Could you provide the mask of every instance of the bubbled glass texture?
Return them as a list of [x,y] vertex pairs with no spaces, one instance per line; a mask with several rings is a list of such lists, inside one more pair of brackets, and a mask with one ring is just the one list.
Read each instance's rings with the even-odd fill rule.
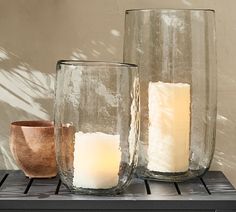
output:
[[[164,181],[183,181],[204,174],[209,168],[213,157],[215,142],[216,106],[217,101],[216,96],[216,65],[215,32],[215,22],[214,11],[210,10],[184,10],[162,9],[146,9],[142,10],[126,10],[125,21],[124,62],[138,64],[140,76],[140,86],[141,134],[139,146],[139,159],[137,172],[139,176],[152,178]],[[148,133],[149,126],[148,107],[148,84],[153,81],[159,81],[173,83],[188,83],[191,87],[191,118],[189,167],[188,171],[184,173],[161,173],[148,170],[147,166]]]
[[[132,173],[137,162],[136,152],[138,129],[139,91],[139,83],[137,66],[126,64],[100,62],[72,61],[59,61],[57,65],[56,90],[55,99],[55,123],[56,153],[59,173],[63,183],[72,191],[85,194],[94,194],[98,195],[109,194],[115,194],[121,192],[129,183]],[[121,160],[119,166],[119,174],[118,184],[112,188],[98,189],[80,187],[73,184],[74,173],[75,167],[74,168],[75,136],[75,132],[92,133],[105,133],[111,135],[119,135],[120,140],[119,147],[121,154]]]

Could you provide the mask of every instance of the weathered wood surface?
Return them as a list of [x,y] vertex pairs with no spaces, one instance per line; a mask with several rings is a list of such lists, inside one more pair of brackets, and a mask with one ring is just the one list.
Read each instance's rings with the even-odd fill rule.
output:
[[226,178],[222,172],[209,172],[203,177],[181,183],[165,183],[153,181],[144,181],[140,179],[134,179],[130,186],[123,194],[116,196],[94,196],[78,195],[70,193],[68,189],[61,183],[58,177],[50,179],[27,179],[21,171],[0,171],[0,211],[23,211],[28,209],[32,211],[43,210],[47,211],[54,210],[60,211],[77,210],[81,211],[88,210],[100,211],[105,209],[109,211],[115,210],[117,212],[123,210],[145,211],[149,210],[160,211],[177,211],[175,210],[198,212],[203,210],[204,212],[211,211],[227,212],[236,211],[236,190]]

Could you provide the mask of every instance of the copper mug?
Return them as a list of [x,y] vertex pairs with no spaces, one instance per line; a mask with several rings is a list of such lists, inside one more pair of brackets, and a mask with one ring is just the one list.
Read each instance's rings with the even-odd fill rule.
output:
[[53,177],[57,175],[57,170],[55,154],[54,133],[54,127],[53,122],[49,121],[19,121],[11,123],[10,134],[10,148],[14,158],[17,164],[25,174],[27,177],[34,178],[48,178]]

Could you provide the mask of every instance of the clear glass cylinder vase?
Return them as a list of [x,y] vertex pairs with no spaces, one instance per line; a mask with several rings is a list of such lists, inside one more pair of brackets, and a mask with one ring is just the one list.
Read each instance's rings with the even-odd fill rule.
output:
[[72,191],[85,194],[92,194],[99,195],[120,193],[128,185],[137,162],[136,151],[137,138],[138,133],[139,87],[139,83],[137,66],[129,64],[111,63],[104,62],[70,61],[62,60],[57,63],[56,89],[55,100],[55,126],[56,148],[56,155],[59,172],[62,182]]
[[216,106],[217,101],[216,96],[216,60],[215,37],[215,23],[213,10],[185,10],[163,9],[144,9],[142,10],[127,10],[125,17],[124,61],[138,65],[140,74],[140,86],[141,134],[139,146],[140,151],[137,172],[138,176],[151,178],[163,181],[183,181],[198,176],[203,175],[209,168],[213,157],[215,142]]

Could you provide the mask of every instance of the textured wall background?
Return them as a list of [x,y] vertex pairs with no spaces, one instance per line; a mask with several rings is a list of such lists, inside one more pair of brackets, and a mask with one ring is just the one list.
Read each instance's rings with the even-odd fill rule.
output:
[[52,113],[55,64],[58,59],[77,59],[122,61],[124,9],[139,8],[212,8],[216,10],[218,69],[218,108],[216,150],[212,168],[222,170],[236,186],[236,78],[236,15],[235,10],[236,0],[119,0],[13,0],[0,0],[0,169],[6,169],[17,168],[11,156],[8,145],[9,125],[13,121],[27,119],[52,119]]

